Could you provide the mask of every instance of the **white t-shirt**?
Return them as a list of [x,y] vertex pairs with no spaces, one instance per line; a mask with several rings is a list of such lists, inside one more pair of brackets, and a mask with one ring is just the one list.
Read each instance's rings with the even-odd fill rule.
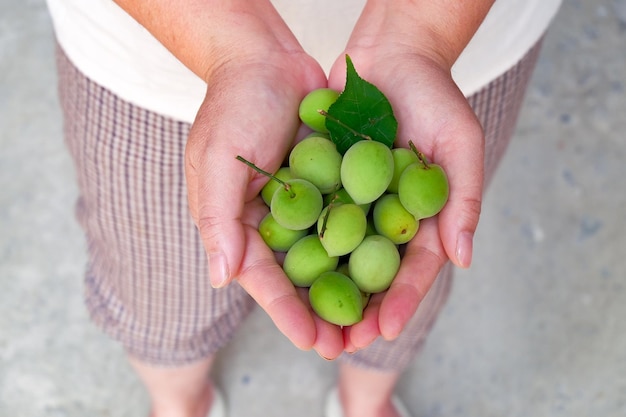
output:
[[[91,79],[129,102],[160,114],[191,123],[206,93],[206,84],[185,67],[147,31],[111,0],[47,0],[58,42],[74,65]],[[513,66],[532,47],[545,31],[558,10],[561,0],[496,0],[485,20],[452,69],[455,81],[466,96],[471,95]],[[327,73],[335,60],[341,53],[366,0],[319,0],[313,1],[273,0],[274,5],[307,52],[318,60]]]

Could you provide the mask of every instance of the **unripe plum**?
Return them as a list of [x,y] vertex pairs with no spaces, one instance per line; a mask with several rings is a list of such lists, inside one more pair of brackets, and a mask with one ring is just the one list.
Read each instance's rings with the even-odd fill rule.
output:
[[289,250],[285,256],[283,264],[283,270],[295,286],[304,287],[309,287],[318,276],[324,272],[336,270],[339,262],[339,257],[329,256],[323,247],[317,235],[312,234],[304,237],[295,243]]
[[285,252],[300,239],[307,235],[308,229],[298,230],[287,229],[276,222],[271,212],[269,212],[261,221],[258,228],[260,234],[266,244],[273,250],[279,252]]
[[439,213],[446,203],[449,195],[449,189],[448,180],[445,172],[442,167],[436,164],[427,164],[422,162],[418,162],[408,166],[404,171],[399,180],[398,191],[399,198],[403,206],[418,219],[431,217]]
[[394,173],[391,181],[387,189],[387,192],[392,193],[398,193],[398,187],[399,179],[404,170],[408,166],[413,163],[418,162],[418,158],[414,151],[410,149],[406,148],[393,148],[391,150],[394,160]]
[[370,140],[362,140],[352,145],[344,154],[341,166],[341,179],[343,186],[354,201],[358,204],[364,204],[373,202],[384,193],[393,177],[394,161],[390,148],[383,143]]
[[319,112],[320,110],[327,111],[332,104],[336,101],[340,94],[339,92],[329,88],[319,88],[310,92],[304,97],[299,106],[299,116],[302,122],[309,127],[317,132],[328,133],[328,130],[325,125],[326,118]]
[[[355,204],[354,200],[350,196],[344,188],[340,188],[334,192],[324,196],[324,205],[326,206],[332,203],[336,205],[341,204],[347,203],[351,204]],[[371,206],[371,202],[366,204],[361,204],[357,205],[363,210],[366,216],[369,212]]]
[[356,283],[360,290],[366,293],[376,293],[384,291],[390,286],[400,266],[400,255],[396,246],[386,237],[379,235],[366,236],[361,244],[350,254],[349,261],[349,270],[351,279]]
[[320,136],[311,136],[299,142],[291,151],[289,157],[289,165],[292,175],[296,178],[301,178],[309,181],[319,188],[321,194],[328,194],[338,189],[341,185],[340,170],[342,158],[341,154],[337,151],[336,146],[332,141]]
[[362,209],[358,206],[354,204],[342,204],[336,205],[332,204],[323,209],[318,220],[317,229],[320,240],[327,252],[331,256],[342,256],[347,254],[354,250],[361,242],[365,236],[367,225],[367,219]]
[[283,227],[295,230],[299,230],[306,229],[316,223],[323,206],[323,198],[318,188],[308,181],[301,179],[293,179],[285,182],[286,186],[282,186],[276,190],[271,200],[270,209],[276,221]]
[[[261,191],[261,196],[266,205],[269,207],[271,203],[271,200],[276,190],[282,186],[280,183],[274,180],[270,179],[264,186]],[[289,167],[281,167],[274,173],[274,177],[280,180],[285,181],[290,180],[296,178],[292,175]]]
[[419,222],[412,214],[407,211],[401,203],[397,194],[387,194],[376,201],[373,212],[373,219],[375,228],[378,233],[390,239],[393,243],[398,245],[409,242],[417,233],[419,226]]
[[363,310],[363,298],[361,292],[357,286],[348,276],[335,271],[322,273],[312,284],[309,290],[309,299],[311,306],[318,316],[330,323],[342,326],[350,326],[362,320]]

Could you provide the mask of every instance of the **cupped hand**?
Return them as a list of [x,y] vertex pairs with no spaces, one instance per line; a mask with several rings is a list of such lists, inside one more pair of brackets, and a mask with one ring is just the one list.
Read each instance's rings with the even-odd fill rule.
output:
[[[434,218],[422,220],[416,237],[406,246],[400,269],[390,288],[386,292],[373,296],[364,313],[364,320],[345,330],[345,348],[350,351],[365,347],[380,336],[390,340],[398,336],[430,288],[444,264],[450,260],[460,267],[469,267],[472,255],[472,241],[480,213],[483,177],[483,165],[484,141],[481,127],[465,98],[453,81],[448,67],[436,58],[400,42],[387,42],[385,38],[361,48],[357,32],[346,50],[360,76],[376,85],[388,97],[398,121],[398,133],[395,146],[408,147],[409,140],[433,162],[440,164],[448,175],[450,190],[449,199],[443,210]],[[341,90],[345,82],[345,57],[341,56],[330,73],[329,87]]]
[[326,77],[317,63],[303,52],[283,51],[276,48],[265,48],[254,54],[227,60],[211,73],[206,96],[190,132],[186,149],[186,174],[191,214],[198,228],[209,259],[210,280],[213,287],[223,287],[235,279],[267,313],[279,329],[300,349],[315,348],[323,357],[334,358],[343,350],[343,341],[340,329],[323,322],[314,316],[278,264],[273,253],[263,241],[257,230],[260,221],[267,211],[258,194],[268,179],[235,158],[239,155],[266,171],[275,172],[281,165],[292,146],[299,127],[298,110],[299,103],[306,93],[316,88],[326,86]]

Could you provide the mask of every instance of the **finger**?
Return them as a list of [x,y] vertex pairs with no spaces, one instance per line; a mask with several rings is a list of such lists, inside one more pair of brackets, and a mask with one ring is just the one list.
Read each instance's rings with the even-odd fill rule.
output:
[[313,347],[318,354],[325,359],[330,360],[336,359],[344,350],[344,342],[342,330],[339,326],[329,323],[313,313],[316,329],[316,339]]
[[380,305],[379,320],[380,333],[387,340],[392,340],[396,338],[416,311],[419,305],[430,289],[441,269],[447,261],[447,256],[440,240],[436,219],[424,219],[420,225],[420,231],[412,241],[408,244],[399,270]]
[[346,346],[350,346],[354,350],[362,349],[368,346],[381,335],[379,325],[379,316],[380,306],[385,294],[374,294],[371,297],[367,306],[363,312],[363,319],[359,322],[345,329],[345,335],[348,342],[346,342]]
[[473,113],[467,115],[468,122],[459,122],[456,129],[446,133],[446,137],[440,138],[440,146],[437,150],[437,159],[447,173],[449,184],[449,198],[446,204],[438,216],[441,239],[448,256],[458,267],[465,268],[470,266],[473,254],[473,239],[479,220],[482,202],[484,169],[484,144],[483,133]]
[[332,66],[329,73],[328,83],[328,87],[335,90],[340,92],[344,90],[346,81],[346,66],[345,55],[341,55],[343,56],[338,57]]
[[[215,287],[221,287],[227,284],[240,264],[245,244],[245,236],[241,222],[241,218],[250,176],[242,164],[235,160],[235,150],[230,147],[218,146],[210,148],[204,144],[197,148],[191,148],[191,144],[208,140],[204,138],[197,138],[203,133],[192,129],[188,142],[188,160],[186,172],[187,176],[190,210],[198,228],[208,257],[210,282]],[[189,154],[193,152],[207,155],[203,158]]]
[[351,328],[350,327],[346,327],[341,330],[343,330],[344,342],[344,351],[347,353],[355,353],[359,349],[351,342],[349,334]]
[[270,317],[280,331],[297,347],[303,350],[309,350],[315,345],[317,338],[316,323],[309,309],[301,299],[295,288],[275,261],[273,252],[267,247],[254,227],[244,226],[245,237],[249,243],[248,248],[243,259],[241,272],[237,277],[238,282]]
[[313,310],[309,302],[309,293],[307,288],[298,287],[296,290],[304,304],[307,305],[315,323],[316,331],[316,339],[313,348],[321,357],[327,360],[334,360],[344,351],[343,334],[342,329],[338,326],[330,323],[320,318]]

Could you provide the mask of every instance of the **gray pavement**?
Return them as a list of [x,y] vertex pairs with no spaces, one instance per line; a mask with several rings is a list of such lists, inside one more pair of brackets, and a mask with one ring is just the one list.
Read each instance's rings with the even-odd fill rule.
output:
[[[472,269],[459,272],[451,298],[436,325],[422,355],[413,363],[397,389],[416,417],[524,417],[529,416],[626,417],[626,135],[626,0],[567,0],[547,38],[526,102],[515,138],[486,197]],[[0,1],[0,417],[147,416],[147,396],[127,364],[120,348],[89,323],[81,299],[85,244],[72,215],[76,190],[71,162],[64,149],[56,91],[52,31],[43,0]],[[220,357],[214,375],[227,394],[232,417],[321,416],[321,402],[335,375],[334,364],[291,347],[261,311],[256,311]]]

